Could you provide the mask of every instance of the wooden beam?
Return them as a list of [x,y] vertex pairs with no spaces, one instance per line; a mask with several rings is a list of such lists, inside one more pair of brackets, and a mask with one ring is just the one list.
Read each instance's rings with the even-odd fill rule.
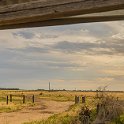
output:
[[[74,16],[75,15],[85,14],[92,13],[101,12],[113,10],[124,9],[124,0],[35,0],[37,1],[33,1],[24,3],[16,4],[12,4],[5,6],[1,6],[0,9],[0,24],[1,28],[3,26],[18,25],[24,25],[30,23],[35,23],[43,21],[46,21],[54,19],[58,19],[62,17]],[[92,19],[91,20],[92,22]]]
[[67,18],[55,19],[45,21],[33,22],[24,23],[18,24],[8,25],[0,26],[0,30],[11,29],[21,28],[25,28],[40,27],[50,26],[65,25],[74,24],[83,23],[87,23],[98,22],[111,21],[115,20],[114,21],[120,20],[124,20],[124,15],[113,15],[111,16],[93,16],[89,17],[91,16],[87,17],[71,17]]
[[35,0],[0,0],[0,6],[3,6],[15,4],[24,3],[32,1],[37,1]]

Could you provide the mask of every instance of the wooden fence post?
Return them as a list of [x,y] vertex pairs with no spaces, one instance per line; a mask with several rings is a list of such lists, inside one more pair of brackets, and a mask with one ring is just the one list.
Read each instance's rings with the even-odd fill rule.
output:
[[32,97],[32,102],[34,103],[35,102],[34,98],[34,94]]
[[86,97],[84,95],[82,98],[82,103],[85,103],[86,99]]
[[75,96],[75,104],[78,104],[80,100],[79,96]]
[[97,114],[98,114],[100,110],[100,104],[98,102],[97,106],[97,110],[96,108]]
[[23,105],[25,102],[25,95],[23,95]]
[[8,101],[9,99],[7,94],[6,103],[8,106]]
[[10,94],[10,102],[12,102],[12,94]]
[[75,104],[77,104],[77,96],[75,96]]
[[77,103],[80,103],[80,97],[78,95],[77,99]]

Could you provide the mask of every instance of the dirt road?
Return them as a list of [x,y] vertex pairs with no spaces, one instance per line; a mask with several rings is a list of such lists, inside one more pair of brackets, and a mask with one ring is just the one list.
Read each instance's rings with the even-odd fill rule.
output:
[[54,114],[60,113],[68,109],[71,104],[72,106],[73,102],[59,102],[53,101],[41,100],[41,102],[39,102],[36,106],[30,107],[28,107],[16,112],[6,113],[0,113],[0,124],[21,124],[25,122],[28,122],[38,120],[46,119],[50,116]]

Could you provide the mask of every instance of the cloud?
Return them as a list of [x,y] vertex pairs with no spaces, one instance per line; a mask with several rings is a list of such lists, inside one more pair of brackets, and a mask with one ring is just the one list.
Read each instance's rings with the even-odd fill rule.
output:
[[15,39],[17,37],[21,37],[27,39],[31,39],[35,37],[35,34],[34,33],[22,30],[22,31],[15,32],[14,31],[13,36],[15,36]]
[[69,53],[73,53],[76,52],[74,53],[82,52],[82,54],[86,54],[95,55],[93,54],[100,55],[104,54],[107,55],[119,55],[119,54],[123,55],[124,53],[124,44],[123,40],[115,41],[111,41],[111,38],[109,41],[109,39],[105,41],[97,41],[93,43],[89,42],[75,42],[65,41],[59,42],[53,45],[53,49],[55,49],[59,50],[63,52]]
[[115,77],[124,77],[124,71],[121,69],[117,70],[119,69],[105,69],[107,70],[102,70],[102,72],[112,76]]
[[14,30],[0,31],[0,82],[2,86],[13,86],[28,87],[29,86],[35,88],[43,87],[47,88],[48,83],[49,81],[53,82],[53,87],[58,88],[65,88],[65,85],[68,89],[83,88],[90,89],[95,89],[99,86],[103,85],[109,82],[113,84],[110,89],[123,89],[122,86],[124,85],[123,80],[123,70],[124,56],[124,27],[123,22],[108,22],[106,23],[96,23],[82,24],[66,26],[39,28]]
[[27,46],[29,47],[21,48],[17,48],[19,49],[13,48],[9,48],[10,51],[16,52],[20,53],[18,52],[24,53],[28,53],[26,54],[32,53],[30,54],[37,53],[41,53],[41,54],[45,53],[49,53],[50,52],[50,48],[47,46],[39,47],[31,46]]

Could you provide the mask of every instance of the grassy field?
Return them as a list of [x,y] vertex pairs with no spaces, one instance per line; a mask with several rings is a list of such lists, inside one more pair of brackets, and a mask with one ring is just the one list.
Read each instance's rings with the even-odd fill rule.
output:
[[[91,116],[90,120],[93,122],[95,120],[96,116],[96,106],[99,101],[100,100],[96,98],[96,92],[86,92],[66,91],[50,91],[52,92],[46,91],[8,91],[6,90],[2,91],[1,89],[0,94],[0,113],[3,114],[1,117],[5,115],[9,123],[7,124],[11,124],[11,122],[10,122],[12,118],[9,116],[13,115],[11,116],[19,115],[20,119],[21,120],[16,120],[19,118],[18,117],[12,120],[16,121],[15,120],[17,121],[16,124],[80,124],[79,119],[79,114],[83,106],[87,106],[88,108],[91,112]],[[104,94],[106,94],[116,99],[118,98],[120,102],[123,102],[124,100],[124,92],[108,92]],[[115,124],[118,120],[118,124],[123,124],[124,115],[122,113],[121,115],[113,120],[112,120],[111,124]],[[15,95],[17,95],[13,97],[13,102],[10,102],[10,100],[8,105],[7,106],[6,101],[6,97],[7,95],[10,96],[10,94]],[[74,103],[75,97],[75,95],[80,97],[80,103],[75,105]],[[81,97],[84,96],[86,97],[86,103],[84,104],[81,103]],[[21,95],[25,95],[26,96],[25,100],[25,104],[23,104],[22,99],[22,97],[18,97],[18,95],[21,96]],[[35,103],[32,103],[32,98],[33,94],[35,97]]]

